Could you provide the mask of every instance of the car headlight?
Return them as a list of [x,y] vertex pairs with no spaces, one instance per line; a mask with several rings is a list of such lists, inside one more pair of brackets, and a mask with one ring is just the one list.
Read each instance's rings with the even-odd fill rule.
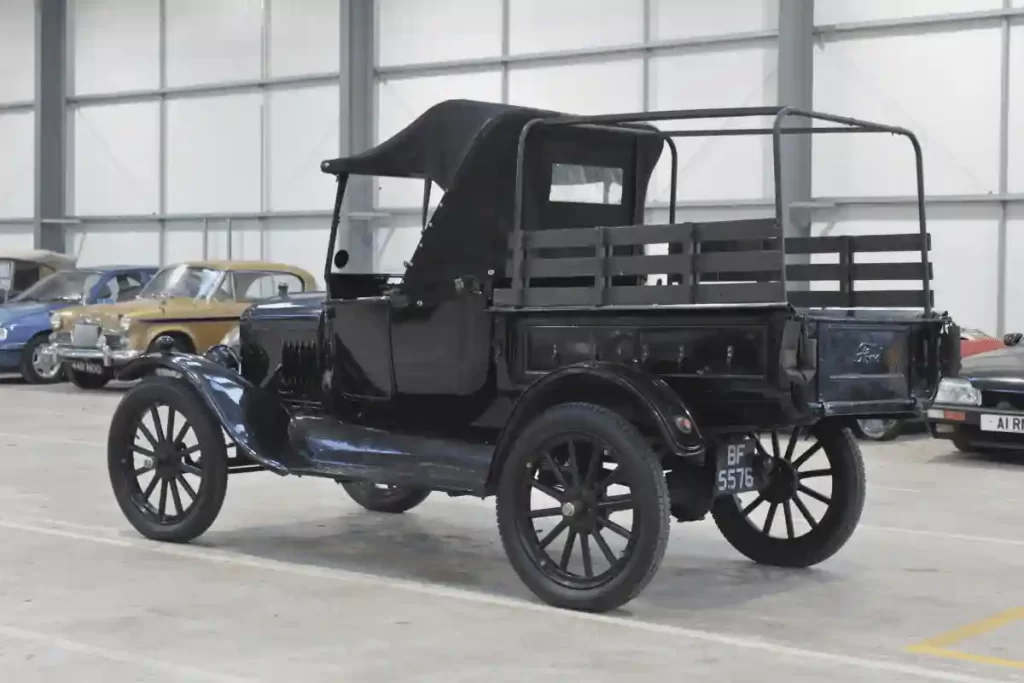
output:
[[977,389],[966,379],[954,378],[942,378],[934,402],[940,404],[973,405],[981,405],[981,392]]
[[61,315],[57,312],[50,313],[50,319],[49,317],[51,329],[54,331],[60,330],[62,323],[62,319]]
[[120,318],[119,325],[119,330],[122,335],[127,335],[130,330],[133,320],[128,316],[124,316]]
[[0,327],[0,342],[5,341],[7,341],[6,340],[8,336],[8,329],[4,327]]
[[219,343],[228,347],[237,348],[240,344],[240,327],[235,327],[223,337]]

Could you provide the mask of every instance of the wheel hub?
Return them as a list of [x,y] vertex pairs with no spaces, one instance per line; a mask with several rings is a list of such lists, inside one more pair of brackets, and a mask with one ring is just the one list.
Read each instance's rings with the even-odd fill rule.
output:
[[762,495],[769,503],[780,504],[792,499],[798,489],[799,477],[791,462],[776,457],[773,461],[773,467],[768,471],[769,483]]
[[580,509],[582,507],[580,503],[576,502],[565,502],[561,507],[562,515],[567,518],[574,517]]

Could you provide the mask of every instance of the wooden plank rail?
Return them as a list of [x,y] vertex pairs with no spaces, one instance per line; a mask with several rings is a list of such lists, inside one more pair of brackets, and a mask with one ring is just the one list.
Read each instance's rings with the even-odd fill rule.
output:
[[[734,221],[539,230],[510,235],[505,271],[509,284],[494,289],[494,305],[500,307],[789,303],[801,307],[924,307],[924,289],[857,289],[857,282],[920,282],[933,279],[932,264],[921,262],[922,243],[930,250],[930,235],[912,234],[786,238],[784,255],[780,231],[773,218]],[[856,254],[876,254],[906,251],[904,262],[858,263]],[[786,263],[786,255],[816,256],[835,253],[837,263]],[[643,254],[648,245],[667,245],[668,254]],[[838,283],[838,290],[815,286],[825,282]]]

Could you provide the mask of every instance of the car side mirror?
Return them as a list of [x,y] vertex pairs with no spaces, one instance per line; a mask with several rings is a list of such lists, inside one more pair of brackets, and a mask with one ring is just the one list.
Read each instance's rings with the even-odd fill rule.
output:
[[1015,346],[1020,343],[1023,338],[1024,340],[1024,334],[1020,333],[1008,333],[1003,337],[1003,341],[1006,346]]

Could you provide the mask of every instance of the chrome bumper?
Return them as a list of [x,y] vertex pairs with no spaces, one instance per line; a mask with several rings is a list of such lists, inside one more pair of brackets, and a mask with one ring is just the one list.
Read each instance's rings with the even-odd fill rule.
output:
[[119,367],[126,364],[142,355],[140,351],[128,349],[112,349],[106,346],[90,348],[86,347],[78,347],[62,344],[51,343],[40,347],[40,354],[47,357],[54,362],[65,362],[77,360],[99,362],[105,367]]

